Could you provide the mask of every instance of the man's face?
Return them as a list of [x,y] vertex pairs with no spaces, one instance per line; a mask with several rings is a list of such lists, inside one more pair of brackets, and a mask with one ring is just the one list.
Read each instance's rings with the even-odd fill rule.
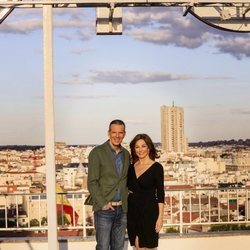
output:
[[113,124],[112,124],[109,131],[108,130],[108,134],[110,141],[111,145],[114,147],[120,146],[120,145],[122,142],[123,138],[124,138],[126,133],[125,131],[125,127],[123,125]]

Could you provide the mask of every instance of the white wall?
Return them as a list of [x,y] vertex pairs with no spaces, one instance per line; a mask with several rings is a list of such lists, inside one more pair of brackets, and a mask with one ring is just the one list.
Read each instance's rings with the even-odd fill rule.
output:
[[[172,237],[161,237],[158,250],[226,250],[245,249],[249,249],[250,243],[250,235],[232,235],[228,236],[222,235],[221,236],[217,234],[216,236],[192,237],[194,236]],[[31,241],[25,240],[21,241],[16,238],[11,241],[10,239],[5,239],[7,240],[0,239],[0,249],[3,250],[48,250],[46,241]],[[62,242],[60,241],[59,250],[95,250],[95,243],[94,239],[92,240],[73,240]],[[124,250],[132,250],[127,241],[126,242],[126,246]]]

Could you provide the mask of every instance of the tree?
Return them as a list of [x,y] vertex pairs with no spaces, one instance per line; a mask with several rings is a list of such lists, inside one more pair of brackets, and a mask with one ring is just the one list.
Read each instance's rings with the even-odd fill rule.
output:
[[30,226],[33,227],[39,226],[39,221],[36,219],[31,219],[30,222]]
[[41,225],[45,226],[43,225],[47,225],[47,217],[42,217],[41,224]]

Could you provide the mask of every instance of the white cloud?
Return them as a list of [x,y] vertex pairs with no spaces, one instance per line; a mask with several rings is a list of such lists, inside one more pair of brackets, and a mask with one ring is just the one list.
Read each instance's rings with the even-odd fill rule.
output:
[[221,53],[229,54],[238,59],[242,59],[250,56],[249,48],[250,46],[250,36],[246,33],[242,34],[219,30],[209,26],[201,22],[191,15],[183,17],[179,8],[172,9],[168,8],[148,8],[146,9],[138,8],[130,9],[124,13],[125,32],[124,33],[139,41],[168,46],[171,45],[192,49],[197,48],[205,44],[213,44],[214,49]]
[[42,20],[38,19],[28,19],[24,20],[17,20],[9,22],[5,22],[2,24],[1,25],[1,32],[6,33],[23,34],[27,34],[31,32],[42,28]]
[[145,72],[135,71],[121,70],[105,71],[91,70],[88,79],[81,80],[79,75],[73,75],[73,79],[69,80],[59,81],[59,83],[64,84],[94,84],[99,83],[122,84],[131,84],[152,83],[156,83],[173,81],[184,80],[189,80],[194,78],[190,75],[186,74],[178,74],[178,75],[162,72]]
[[63,96],[58,96],[58,98],[67,99],[81,100],[82,99],[102,99],[113,98],[116,96],[108,95],[77,95],[79,96],[75,95],[65,95]]
[[[205,44],[211,45],[215,52],[229,54],[240,60],[250,57],[250,37],[248,33],[243,34],[223,31],[211,27],[198,20],[191,15],[183,16],[181,8],[165,7],[148,7],[146,8],[126,8],[123,12],[123,20],[124,34],[136,40],[157,45],[173,46],[191,49],[195,49],[200,47]],[[54,13],[54,26],[58,31],[57,36],[69,40],[88,40],[95,35],[95,18],[92,12],[82,9],[56,9]],[[16,34],[28,34],[34,31],[42,29],[42,10],[16,10],[1,24],[0,29],[1,33]]]
[[248,117],[249,117],[250,113],[250,109],[247,109],[243,108],[241,109],[235,109],[231,110],[232,115],[233,114],[244,115]]
[[87,49],[78,48],[76,49],[71,50],[71,54],[77,55],[81,55],[85,53],[93,52],[94,50],[89,48]]
[[229,38],[221,40],[215,42],[215,47],[222,53],[228,53],[237,58],[238,59],[242,59],[246,57],[250,57],[250,41],[249,36],[245,37],[237,37]]
[[130,83],[134,84],[145,83],[164,82],[169,81],[184,80],[188,80],[192,78],[191,76],[187,75],[174,75],[169,73],[161,72],[148,72],[130,71],[124,70],[106,71],[102,71],[93,70],[91,73],[90,78],[91,82],[102,82],[118,84],[121,83]]

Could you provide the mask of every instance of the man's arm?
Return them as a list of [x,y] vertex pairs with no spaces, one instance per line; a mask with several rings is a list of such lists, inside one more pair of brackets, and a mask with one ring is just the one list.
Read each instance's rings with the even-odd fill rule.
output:
[[100,173],[100,160],[97,153],[95,149],[94,149],[90,152],[88,160],[88,189],[92,197],[94,202],[101,208],[108,203],[103,196],[101,192],[99,183]]

